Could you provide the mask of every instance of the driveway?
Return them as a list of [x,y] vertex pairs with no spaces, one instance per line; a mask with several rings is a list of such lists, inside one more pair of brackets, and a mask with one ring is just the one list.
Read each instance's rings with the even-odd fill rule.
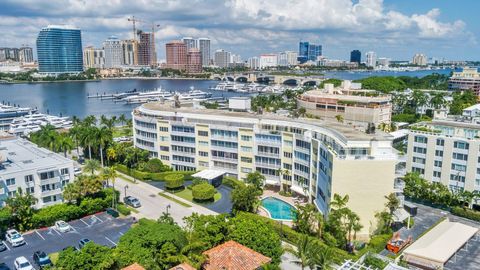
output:
[[[230,213],[232,208],[231,197],[231,193],[232,189],[229,187],[222,185],[218,187],[217,186],[217,191],[222,195],[221,199],[213,203],[203,204],[198,204],[208,209],[216,212],[221,214],[224,213]],[[161,181],[147,181],[145,182],[149,184],[160,189],[165,190],[165,182]],[[189,181],[185,181],[185,186],[189,186],[193,182]],[[192,205],[194,203],[188,202]]]
[[31,231],[27,233],[23,234],[26,244],[22,246],[13,248],[10,244],[6,243],[8,250],[0,253],[0,262],[5,262],[10,268],[14,269],[13,263],[15,259],[20,256],[25,256],[33,264],[33,253],[38,250],[46,252],[48,254],[60,251],[65,248],[71,246],[77,247],[80,239],[87,238],[98,244],[110,247],[114,247],[122,235],[127,232],[133,223],[133,218],[118,218],[116,219],[105,213],[101,213],[94,215],[85,217],[81,219],[69,222],[73,229],[73,231],[62,233],[58,231],[53,227],[44,228]]

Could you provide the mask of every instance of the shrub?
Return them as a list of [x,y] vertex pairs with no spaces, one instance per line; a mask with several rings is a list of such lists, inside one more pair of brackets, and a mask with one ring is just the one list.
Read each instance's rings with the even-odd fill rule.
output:
[[174,174],[170,174],[164,177],[164,181],[166,182],[166,187],[169,189],[178,189],[184,186],[184,177],[182,174],[176,173]]
[[192,187],[192,191],[193,199],[198,201],[202,201],[213,200],[216,192],[215,188],[211,185],[207,183],[201,183],[203,184],[198,184]]
[[241,181],[236,179],[236,178],[225,176],[222,181],[223,185],[227,186],[231,188],[236,188],[242,186],[246,186],[244,185],[246,184]]
[[152,158],[154,159],[150,159],[144,166],[144,170],[151,173],[157,173],[167,171],[171,169],[167,166],[163,164],[161,160],[157,158]]
[[374,257],[370,255],[366,256],[364,263],[366,266],[369,266],[374,269],[384,269],[387,265],[388,264],[384,261],[378,258]]
[[111,200],[107,201],[106,199],[100,198],[95,198],[93,199],[89,198],[85,198],[87,199],[82,200],[80,204],[80,207],[84,215],[88,215],[100,212],[102,211],[106,208],[110,206],[111,202]]
[[454,215],[477,221],[480,221],[480,212],[478,211],[473,210],[465,208],[459,207],[453,207],[451,211]]
[[118,212],[119,212],[123,215],[127,216],[131,214],[131,209],[130,209],[125,205],[121,203],[117,205],[117,208]]
[[82,210],[79,206],[68,204],[59,204],[43,208],[33,215],[32,218],[33,227],[44,227],[51,226],[58,220],[62,220],[67,221],[71,220],[76,219],[82,216]]
[[193,178],[192,183],[192,184],[187,187],[187,188],[191,190],[194,186],[201,184],[207,183],[208,185],[208,181],[204,179],[198,178]]
[[287,191],[286,191],[283,190],[278,193],[281,195],[287,197],[292,197],[292,193]]
[[375,253],[378,253],[382,251],[385,247],[387,243],[390,239],[392,237],[391,234],[380,234],[382,235],[378,235],[371,237],[369,244],[368,242],[368,247],[373,250],[374,250]]

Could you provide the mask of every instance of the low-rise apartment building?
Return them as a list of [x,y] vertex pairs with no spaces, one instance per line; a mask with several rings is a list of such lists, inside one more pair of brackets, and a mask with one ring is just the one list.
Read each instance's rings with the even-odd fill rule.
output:
[[384,209],[385,200],[384,196],[394,191],[395,166],[397,158],[392,147],[392,137],[384,133],[367,134],[348,125],[332,121],[321,121],[314,119],[296,119],[274,115],[261,115],[245,112],[233,112],[217,110],[182,108],[174,108],[162,103],[150,103],[140,106],[132,112],[133,120],[135,146],[149,151],[153,157],[157,157],[176,170],[194,170],[213,169],[222,170],[232,176],[242,179],[250,172],[258,171],[265,175],[267,184],[279,186],[307,196],[324,215],[328,212],[331,199],[335,193],[342,195],[348,194],[350,198],[349,207],[360,215],[364,228],[361,233],[367,237],[371,225],[375,223],[374,213]]
[[411,127],[408,138],[407,163],[407,170],[420,173],[423,177],[429,181],[442,183],[454,190],[458,189],[472,191],[476,190],[480,191],[480,117],[479,113],[480,109],[480,105],[478,104],[464,110],[462,116],[446,116],[446,110],[436,111],[432,122],[425,122],[417,124]]
[[0,208],[4,205],[5,200],[9,197],[14,197],[20,187],[23,192],[31,193],[38,200],[35,207],[39,208],[63,202],[62,194],[64,186],[70,182],[74,181],[74,172],[73,161],[63,157],[46,149],[38,147],[32,143],[26,140],[13,137],[5,137],[0,140]]
[[480,73],[478,72],[478,68],[474,67],[475,68],[469,68],[465,67],[462,71],[457,72],[453,72],[453,73],[449,80],[448,85],[449,90],[470,90],[474,91],[477,96],[480,96]]

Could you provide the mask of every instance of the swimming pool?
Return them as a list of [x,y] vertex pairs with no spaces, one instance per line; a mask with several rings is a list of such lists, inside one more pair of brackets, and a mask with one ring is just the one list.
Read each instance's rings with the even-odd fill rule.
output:
[[292,220],[294,219],[294,215],[293,211],[295,208],[291,205],[283,200],[272,197],[268,197],[264,199],[263,199],[261,203],[264,208],[269,212],[270,216],[272,219],[281,220]]

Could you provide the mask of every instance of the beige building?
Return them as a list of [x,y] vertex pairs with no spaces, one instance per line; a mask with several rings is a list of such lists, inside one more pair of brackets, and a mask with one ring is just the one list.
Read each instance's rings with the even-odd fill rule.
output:
[[345,81],[342,87],[334,88],[332,84],[325,84],[324,90],[315,90],[309,91],[301,95],[297,100],[297,106],[305,109],[307,113],[322,118],[336,119],[342,117],[344,122],[365,126],[369,123],[374,123],[376,127],[381,123],[390,123],[392,110],[391,96],[379,94],[375,91],[371,90],[360,90],[361,86],[359,84],[355,84]]
[[375,223],[375,213],[384,209],[385,200],[384,196],[394,191],[395,166],[397,157],[392,146],[392,137],[384,133],[367,134],[350,126],[333,121],[321,121],[314,119],[293,119],[272,114],[260,115],[244,112],[233,112],[217,110],[182,108],[174,108],[162,103],[149,103],[141,106],[133,111],[134,138],[135,146],[146,150],[177,170],[197,170],[210,169],[221,170],[234,177],[244,179],[250,172],[259,171],[267,178],[265,183],[298,193],[310,199],[323,214],[328,213],[330,201],[335,193],[350,196],[349,207],[359,214],[364,227],[359,235],[367,237]]

